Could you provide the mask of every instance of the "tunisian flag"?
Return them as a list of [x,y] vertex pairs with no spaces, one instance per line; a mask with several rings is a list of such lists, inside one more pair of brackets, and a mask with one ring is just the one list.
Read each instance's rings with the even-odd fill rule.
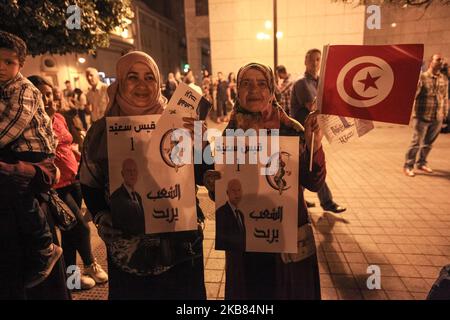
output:
[[423,44],[407,44],[403,45],[329,45],[324,47],[324,51],[318,95],[318,106],[322,113],[378,121],[402,124],[408,124],[409,122],[421,68],[424,48]]

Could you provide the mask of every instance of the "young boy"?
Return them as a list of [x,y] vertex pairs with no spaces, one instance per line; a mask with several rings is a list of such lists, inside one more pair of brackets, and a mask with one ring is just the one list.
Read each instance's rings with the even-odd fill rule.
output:
[[[53,238],[45,217],[34,194],[31,190],[31,186],[25,185],[17,181],[17,170],[20,170],[22,161],[37,163],[52,157],[55,151],[55,145],[50,118],[46,115],[40,92],[19,72],[25,61],[27,50],[25,42],[18,37],[6,32],[0,31],[0,198],[5,206],[11,206],[16,214],[21,237],[25,242],[27,250],[25,255],[27,264],[25,278],[25,287],[30,288],[35,286],[48,277],[55,264],[62,254],[62,249],[53,243]],[[32,175],[40,173],[36,167]]]

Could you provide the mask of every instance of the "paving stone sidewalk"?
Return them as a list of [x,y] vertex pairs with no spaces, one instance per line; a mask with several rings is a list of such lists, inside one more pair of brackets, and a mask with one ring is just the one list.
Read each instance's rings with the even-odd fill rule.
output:
[[[337,215],[321,210],[316,194],[306,191],[306,198],[317,203],[310,211],[315,233],[321,279],[322,299],[425,299],[442,266],[450,263],[450,134],[441,134],[429,156],[429,164],[435,171],[432,175],[419,173],[413,178],[404,176],[402,170],[404,156],[412,134],[412,129],[406,126],[377,125],[375,129],[358,141],[340,148],[332,147],[324,143],[327,162],[327,181],[336,202],[349,208],[345,213]],[[204,190],[200,190],[199,197],[207,217],[204,246],[205,262],[205,276],[208,299],[224,299],[224,252],[214,250],[215,227],[213,203],[209,200]],[[381,290],[368,290],[366,283],[368,276],[367,269],[368,265],[378,265],[381,271]],[[73,294],[74,299],[107,299],[107,284],[90,290]],[[93,228],[93,244],[97,258],[106,267],[104,246]]]

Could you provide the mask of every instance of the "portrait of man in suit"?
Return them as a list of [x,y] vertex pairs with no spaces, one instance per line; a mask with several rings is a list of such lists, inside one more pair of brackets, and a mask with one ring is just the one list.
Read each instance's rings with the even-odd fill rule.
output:
[[122,185],[112,193],[110,198],[113,227],[119,229],[126,234],[131,235],[141,234],[145,232],[145,222],[144,213],[141,196],[136,192],[135,187],[138,180],[138,167],[135,161],[130,158],[123,160],[121,173],[123,180]]
[[243,192],[242,191],[242,186],[239,180],[233,179],[228,182],[226,194],[227,192],[228,201],[222,206],[216,210],[216,239],[215,246],[216,250],[224,250],[245,251],[246,245],[246,235],[243,212],[239,209],[239,205],[242,199]]

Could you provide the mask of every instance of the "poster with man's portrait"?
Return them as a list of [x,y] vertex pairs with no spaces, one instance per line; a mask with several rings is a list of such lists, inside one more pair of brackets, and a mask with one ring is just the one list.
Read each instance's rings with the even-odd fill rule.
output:
[[[253,141],[247,137],[244,146],[238,144],[237,139],[219,142],[215,147],[216,164],[214,168],[221,173],[221,179],[217,180],[215,185],[216,221],[216,249],[221,250],[249,251],[254,252],[274,252],[297,253],[297,241],[299,166],[299,137],[279,137],[279,147],[276,151],[268,138],[266,143],[259,137]],[[230,164],[230,158],[235,162]],[[259,158],[255,161],[254,157]]]
[[[108,132],[107,140],[108,148],[109,174],[111,211],[114,227],[120,229],[126,234],[132,235],[193,230],[197,229],[194,169],[192,158],[192,144],[189,139],[191,135],[185,131],[177,132],[177,129],[183,127],[182,117],[194,113],[199,99],[194,92],[178,92],[177,95],[183,94],[184,98],[181,106],[172,99],[173,105],[169,105],[162,115],[152,115],[125,117],[106,117]],[[184,139],[188,139],[189,145],[180,144]]]

